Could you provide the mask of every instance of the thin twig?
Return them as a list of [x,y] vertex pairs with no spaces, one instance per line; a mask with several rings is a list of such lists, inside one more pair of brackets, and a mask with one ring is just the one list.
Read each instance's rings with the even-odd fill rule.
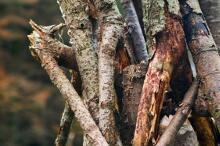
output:
[[156,145],[157,146],[168,146],[172,145],[179,130],[187,118],[190,112],[196,98],[196,97],[198,90],[198,85],[199,83],[196,79],[192,84],[188,91],[186,93],[182,102],[175,115],[171,121],[169,125],[166,129],[165,131],[160,138]]

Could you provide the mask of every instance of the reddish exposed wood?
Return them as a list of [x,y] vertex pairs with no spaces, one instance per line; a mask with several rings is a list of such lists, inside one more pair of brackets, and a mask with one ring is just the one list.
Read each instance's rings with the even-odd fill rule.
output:
[[156,134],[157,125],[164,98],[164,95],[169,86],[169,84],[174,66],[176,65],[180,57],[183,54],[185,45],[184,40],[184,33],[182,27],[181,21],[177,18],[172,16],[166,11],[166,18],[165,29],[157,34],[156,35],[156,44],[152,50],[155,50],[155,53],[149,66],[144,83],[142,91],[142,95],[138,109],[138,114],[136,127],[135,132],[134,141],[134,145],[137,146],[147,145],[149,141],[156,137],[157,133]]

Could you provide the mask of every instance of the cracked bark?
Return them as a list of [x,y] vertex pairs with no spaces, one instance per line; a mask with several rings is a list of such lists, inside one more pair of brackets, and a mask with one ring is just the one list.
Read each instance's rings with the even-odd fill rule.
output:
[[100,95],[99,102],[99,126],[108,143],[113,146],[117,145],[121,145],[121,141],[116,127],[115,116],[115,112],[117,112],[115,107],[116,103],[116,99],[117,99],[114,87],[114,64],[116,48],[119,38],[122,36],[123,26],[122,18],[117,8],[115,1],[113,0],[101,1],[103,0],[95,0],[95,5],[98,11],[99,27],[99,31],[100,35],[98,51],[99,65],[99,91]]
[[94,49],[93,50],[92,35],[92,25],[90,20],[89,19],[89,7],[87,3],[80,0],[58,0],[58,3],[60,7],[63,18],[65,22],[68,27],[68,35],[69,35],[71,39],[70,41],[72,45],[76,48],[76,60],[78,64],[79,70],[81,77],[82,81],[83,95],[84,99],[89,110],[96,123],[98,123],[98,99],[99,95],[98,84],[98,65],[97,56]]
[[32,34],[28,36],[31,43],[30,49],[32,53],[33,56],[39,60],[40,60],[42,67],[45,69],[49,76],[52,82],[59,90],[63,96],[66,101],[69,105],[71,109],[74,113],[76,118],[79,122],[84,132],[90,140],[93,145],[101,146],[106,145],[104,146],[108,146],[108,144],[103,136],[83,102],[64,73],[59,67],[56,61],[51,54],[40,45],[38,40],[34,39],[39,37],[36,36],[43,35],[44,35],[44,31],[41,27],[33,26],[34,30]]
[[198,76],[201,80],[200,88],[202,93],[202,99],[206,102],[208,106],[208,110],[215,120],[217,126],[220,130],[220,59],[219,55],[218,50],[215,43],[210,31],[201,11],[198,1],[186,0],[181,1],[181,10],[183,14],[184,30],[185,30],[186,38],[196,66]]
[[143,1],[143,6],[145,6],[144,13],[145,18],[144,19],[146,35],[148,41],[148,45],[149,51],[151,57],[142,90],[142,93],[138,109],[138,113],[136,126],[133,143],[134,146],[140,146],[147,145],[153,142],[152,140],[156,139],[157,135],[157,128],[159,117],[160,112],[163,104],[164,96],[165,92],[168,90],[169,84],[173,70],[178,62],[179,58],[183,55],[184,51],[185,44],[184,39],[184,33],[182,27],[178,1],[166,1],[162,0],[156,1],[153,0],[149,1]]
[[171,121],[169,125],[166,129],[164,133],[162,135],[156,145],[157,146],[168,146],[173,145],[175,138],[179,130],[187,118],[191,111],[191,109],[194,103],[198,90],[198,86],[199,82],[198,81],[194,81],[189,89],[186,93],[182,102],[175,115]]

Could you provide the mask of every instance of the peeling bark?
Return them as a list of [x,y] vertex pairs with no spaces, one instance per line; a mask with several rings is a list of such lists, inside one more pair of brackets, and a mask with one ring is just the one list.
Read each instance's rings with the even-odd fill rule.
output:
[[199,82],[198,81],[194,81],[189,89],[185,95],[183,101],[180,105],[180,106],[177,111],[175,115],[171,121],[169,125],[166,129],[165,131],[160,138],[156,145],[157,146],[168,146],[173,145],[175,138],[179,130],[187,118],[191,111],[191,109],[194,103],[198,90],[198,86]]
[[118,132],[116,126],[114,114],[116,111],[115,104],[116,106],[116,95],[114,87],[114,64],[116,48],[119,38],[122,36],[123,26],[122,18],[117,8],[116,4],[114,0],[108,0],[104,1],[100,0],[95,0],[95,5],[98,11],[98,15],[100,30],[99,28],[100,33],[99,48],[98,53],[99,63],[98,61],[99,67],[99,91],[100,95],[99,102],[99,126],[108,143],[113,146],[121,145],[121,143]]
[[42,35],[44,34],[40,27],[37,27],[38,28],[39,29],[35,29],[36,26],[32,28],[34,28],[35,30],[32,34],[28,36],[31,43],[30,49],[34,57],[40,60],[42,66],[47,72],[50,78],[53,83],[60,91],[66,101],[69,105],[71,109],[74,113],[76,118],[79,122],[81,127],[93,145],[100,146],[108,146],[108,144],[103,136],[83,102],[64,73],[59,67],[56,61],[52,56],[53,55],[49,53],[44,50],[44,48],[38,44],[39,40],[35,40],[36,36]]
[[87,106],[92,116],[96,122],[97,124],[98,122],[98,98],[99,94],[98,85],[98,64],[97,57],[93,48],[92,37],[92,26],[88,15],[90,12],[88,7],[87,2],[86,2],[79,0],[58,0],[58,3],[60,7],[63,17],[64,20],[68,27],[68,33],[71,38],[71,42],[74,48],[75,46],[76,50],[76,58],[78,65],[80,74],[82,79],[83,89],[83,96]]
[[166,1],[162,0],[156,1],[152,0],[150,1],[144,1],[143,4],[145,7],[144,11],[145,15],[144,22],[147,36],[151,59],[149,65],[142,90],[142,93],[138,109],[138,113],[133,145],[136,146],[148,145],[150,143],[156,138],[157,134],[157,127],[160,113],[163,103],[164,95],[168,89],[171,78],[172,72],[179,60],[179,59],[183,54],[185,45],[184,38],[184,34],[179,14],[179,9],[178,1]]
[[132,41],[134,48],[134,52],[138,62],[143,61],[147,61],[148,57],[148,56],[145,39],[144,40],[144,35],[143,35],[141,27],[139,23],[138,17],[135,10],[132,0],[123,0],[122,2],[124,9],[124,15],[128,28],[128,33],[129,33],[132,40]]
[[202,99],[206,101],[208,105],[208,109],[210,113],[214,118],[216,122],[218,128],[220,131],[220,59],[216,45],[206,22],[201,11],[199,4],[197,0],[186,0],[188,1],[183,0],[181,3],[181,10],[183,14],[184,28],[188,45],[193,56],[194,61],[197,69],[198,76],[201,80],[200,88],[202,93]]

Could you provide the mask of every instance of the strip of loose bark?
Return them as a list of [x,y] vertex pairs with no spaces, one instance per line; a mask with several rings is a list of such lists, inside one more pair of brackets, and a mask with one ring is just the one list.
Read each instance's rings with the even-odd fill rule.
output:
[[75,90],[70,82],[67,78],[63,71],[61,70],[56,61],[52,56],[51,54],[47,52],[38,44],[38,40],[35,40],[36,36],[34,35],[42,35],[42,31],[34,29],[36,30],[30,35],[29,34],[29,39],[31,43],[30,49],[34,57],[38,58],[38,60],[40,60],[42,66],[47,72],[50,78],[54,85],[59,89],[61,93],[73,112],[74,112],[75,116],[84,132],[90,140],[93,145],[96,146],[108,146],[108,144],[103,136],[100,131],[86,107],[80,97]]
[[181,17],[179,14],[179,5],[178,1],[169,1],[160,0],[158,1],[152,0],[148,1],[148,0],[143,2],[145,17],[144,19],[149,48],[151,56],[151,60],[149,63],[149,65],[142,90],[142,93],[138,109],[138,113],[136,126],[134,138],[133,143],[134,146],[140,146],[147,145],[152,142],[153,139],[156,139],[160,112],[162,107],[165,93],[168,89],[172,74],[173,70],[178,62],[180,57],[183,55],[184,51],[185,44],[184,39],[184,32],[181,23]]
[[202,98],[206,101],[208,105],[208,109],[210,113],[214,118],[216,122],[218,128],[220,131],[220,58],[218,52],[218,48],[217,48],[213,38],[206,22],[201,11],[199,4],[197,0],[182,0],[181,3],[181,10],[183,14],[184,28],[188,45],[193,56],[199,78],[201,78],[201,85],[200,83],[201,89],[200,87],[203,96]]
[[139,22],[138,17],[135,10],[132,0],[123,0],[122,2],[124,10],[124,15],[128,28],[128,33],[130,34],[133,44],[134,48],[134,52],[137,60],[139,62],[143,61],[141,60],[147,61],[148,57],[147,48],[146,49],[146,44],[142,30]]
[[58,146],[65,146],[67,141],[68,136],[70,131],[71,125],[73,118],[74,115],[70,108],[68,104],[66,102],[65,106],[64,111],[61,118],[60,126],[59,135],[58,133],[57,137],[55,141],[55,145]]
[[91,37],[92,37],[92,25],[90,20],[89,19],[89,13],[91,13],[88,8],[87,2],[79,0],[57,0],[61,10],[61,12],[69,30],[68,31],[69,37],[70,35],[72,45],[76,48],[76,59],[78,64],[79,70],[82,80],[83,96],[90,112],[96,123],[98,123],[98,112],[99,114],[98,107],[98,99],[99,95],[98,84],[98,65],[97,56],[94,49],[93,50],[93,45]]
[[59,64],[63,66],[77,71],[78,69],[78,68],[75,57],[75,50],[68,46],[62,43],[56,39],[54,37],[54,33],[62,28],[63,26],[62,24],[55,26],[56,25],[50,26],[40,26],[31,20],[30,23],[35,29],[40,29],[42,30],[41,35],[36,35],[33,37],[37,37],[33,39],[40,41],[37,43],[42,47],[44,48],[44,51],[46,51],[50,53],[58,62]]
[[220,47],[220,30],[219,32],[220,24],[220,1],[218,0],[199,0],[201,7],[202,10],[209,26],[215,41],[218,47]]
[[117,8],[116,4],[114,0],[102,1],[104,0],[95,0],[95,5],[98,11],[98,15],[100,30],[99,28],[100,33],[99,48],[98,52],[99,62],[99,91],[100,95],[99,102],[99,126],[108,143],[113,146],[121,145],[121,142],[116,126],[114,114],[116,111],[115,107],[116,103],[116,95],[114,87],[114,64],[116,48],[119,39],[122,35],[123,27],[123,23],[122,18]]
[[199,84],[197,80],[195,81],[194,81],[189,89],[186,93],[182,102],[175,115],[171,121],[169,125],[166,129],[165,131],[160,138],[156,145],[157,146],[168,146],[172,145],[179,130],[187,118],[190,112],[195,100],[198,90],[198,84]]

